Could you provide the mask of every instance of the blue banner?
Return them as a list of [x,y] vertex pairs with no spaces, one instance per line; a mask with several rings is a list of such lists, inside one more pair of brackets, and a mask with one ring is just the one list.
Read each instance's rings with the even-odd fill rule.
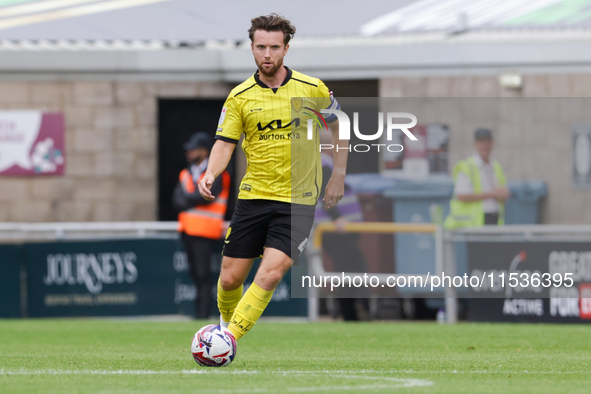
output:
[[0,318],[13,318],[21,316],[21,308],[20,304],[21,280],[20,278],[21,264],[23,264],[23,250],[21,246],[17,245],[0,245]]
[[[193,315],[196,289],[189,275],[189,266],[180,241],[175,239],[145,239],[138,239],[63,242],[27,244],[23,246],[28,275],[27,280],[28,316],[35,317],[84,316],[119,316],[173,314]],[[307,300],[290,298],[290,278],[288,274],[278,286],[264,316],[307,316]],[[217,283],[221,261],[221,242],[212,255],[210,270],[212,283]],[[254,278],[258,265],[257,261],[244,285],[246,289]],[[218,312],[214,301],[210,315],[218,317]]]

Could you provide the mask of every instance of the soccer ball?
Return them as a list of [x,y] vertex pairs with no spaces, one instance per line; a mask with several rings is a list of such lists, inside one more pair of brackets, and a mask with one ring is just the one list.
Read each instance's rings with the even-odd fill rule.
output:
[[191,351],[196,362],[202,366],[217,367],[228,366],[233,360],[236,354],[237,346],[233,334],[225,328],[215,324],[211,324],[203,327],[198,331],[193,338],[191,346]]

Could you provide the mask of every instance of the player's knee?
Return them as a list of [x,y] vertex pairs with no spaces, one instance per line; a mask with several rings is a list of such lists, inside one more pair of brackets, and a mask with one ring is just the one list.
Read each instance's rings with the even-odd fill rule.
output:
[[226,291],[230,291],[238,289],[242,284],[242,283],[241,279],[236,276],[231,274],[232,273],[223,273],[220,277],[220,284],[223,290]]
[[267,287],[266,291],[267,290],[270,290],[275,288],[279,283],[283,277],[284,273],[280,270],[273,270],[265,272],[262,276],[261,281],[263,285],[263,287]]

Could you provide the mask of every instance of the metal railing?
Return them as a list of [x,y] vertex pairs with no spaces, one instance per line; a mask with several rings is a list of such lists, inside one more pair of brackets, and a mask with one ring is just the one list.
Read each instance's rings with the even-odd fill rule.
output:
[[[417,233],[435,233],[435,273],[438,274],[445,270],[446,275],[455,276],[457,272],[454,242],[488,242],[527,241],[535,242],[548,241],[591,241],[591,225],[523,225],[487,226],[456,229],[452,231],[443,231],[440,226],[430,224],[366,222],[364,223],[348,223],[345,228],[346,232],[383,233],[394,233],[398,232]],[[322,235],[328,231],[336,231],[336,226],[332,223],[321,223],[315,229],[313,246],[308,251],[312,275],[334,275],[342,273],[326,272],[322,263]],[[456,289],[452,286],[445,286],[444,293],[447,323],[457,323],[458,310]],[[311,293],[309,313],[311,320],[317,319],[317,300],[311,298],[317,295],[317,289],[311,289]],[[389,277],[406,276],[398,274],[371,274],[378,277],[382,281]],[[359,273],[344,273],[350,275],[359,275]]]
[[[456,242],[517,242],[521,241],[530,242],[557,241],[583,241],[587,242],[591,241],[591,226],[587,225],[549,225],[533,224],[531,225],[506,225],[502,226],[488,225],[480,227],[470,227],[455,229],[451,231],[445,231],[443,239],[445,255],[444,259],[445,263],[446,273],[453,276],[457,275],[456,258],[454,244]],[[457,322],[457,299],[455,287],[450,286],[446,288],[446,311],[449,322]]]
[[[398,233],[421,233],[434,234],[435,240],[435,275],[441,274],[444,270],[444,265],[443,232],[442,227],[434,224],[412,223],[377,222],[350,222],[345,224],[344,228],[344,232],[393,234]],[[340,276],[343,272],[327,272],[324,267],[322,259],[322,237],[327,232],[334,232],[338,229],[333,222],[323,222],[315,226],[313,237],[313,242],[306,250],[311,272],[310,274],[316,276]],[[318,289],[312,286],[309,289],[309,306],[308,310],[309,320],[314,321],[318,319]],[[407,277],[411,276],[416,277],[420,277],[425,281],[432,280],[433,275],[394,274],[373,273],[370,275],[379,278],[379,284],[386,284],[387,278]],[[446,308],[450,308],[453,313],[453,318],[449,318],[449,322],[455,322],[456,311],[455,300],[448,300],[448,296],[453,297],[445,289],[446,304]],[[346,272],[343,274],[353,276],[361,276],[365,273],[358,273]]]
[[152,236],[169,238],[178,236],[177,232],[178,222],[141,222],[87,222],[37,223],[0,223],[0,242],[37,241],[80,239],[115,237],[119,238],[124,237],[143,237]]
[[[591,241],[591,225],[521,225],[487,226],[475,228],[463,228],[444,232],[441,227],[433,224],[378,222],[350,222],[343,227],[346,232],[391,234],[400,233],[432,233],[435,237],[435,275],[444,271],[449,275],[456,275],[456,266],[454,242],[461,241],[475,241],[494,242],[512,240],[539,241],[552,240]],[[113,238],[134,238],[153,237],[176,238],[178,222],[81,222],[45,223],[0,223],[0,242],[44,241]],[[306,249],[311,270],[311,274],[324,276],[342,274],[334,272],[326,272],[322,262],[322,237],[324,233],[337,231],[335,224],[331,222],[317,224],[314,230],[312,241]],[[457,321],[457,297],[454,287],[446,287],[444,291],[447,318],[450,323]],[[317,289],[312,287],[309,294],[309,319],[316,320],[318,316],[318,308]],[[371,274],[380,278],[380,284],[389,277],[406,276],[411,274]],[[349,275],[359,275],[364,273],[345,273]]]

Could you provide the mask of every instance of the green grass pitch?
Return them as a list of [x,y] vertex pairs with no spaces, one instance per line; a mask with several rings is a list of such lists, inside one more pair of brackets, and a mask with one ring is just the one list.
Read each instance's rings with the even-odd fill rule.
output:
[[193,361],[189,348],[193,333],[208,322],[158,322],[88,319],[65,319],[61,320],[0,320],[0,393],[288,393],[292,392],[321,393],[331,392],[364,393],[591,393],[591,325],[474,324],[440,325],[432,323],[276,323],[262,321],[238,343],[237,357],[228,368],[202,368]]

